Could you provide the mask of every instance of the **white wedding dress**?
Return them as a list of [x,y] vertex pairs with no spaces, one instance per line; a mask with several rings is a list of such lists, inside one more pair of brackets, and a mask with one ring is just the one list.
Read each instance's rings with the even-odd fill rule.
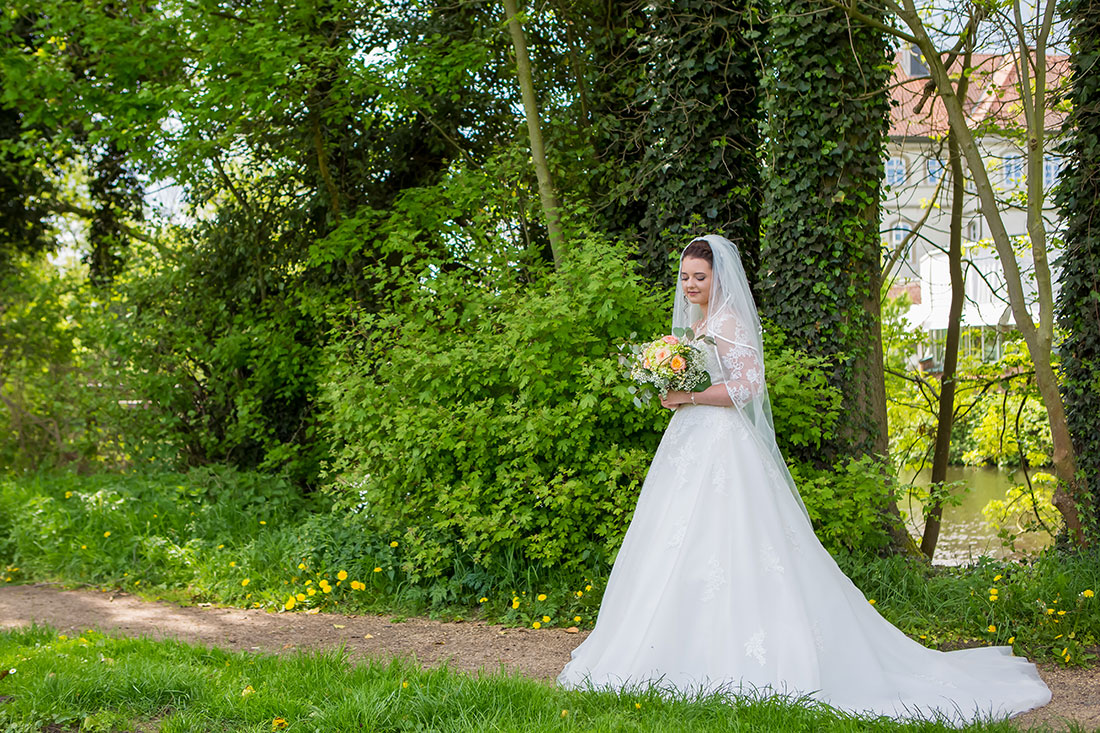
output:
[[840,569],[815,536],[777,448],[765,444],[744,404],[763,388],[763,368],[741,327],[729,316],[714,319],[709,330],[718,345],[706,347],[713,382],[726,382],[737,407],[683,405],[674,413],[652,463],[606,589],[595,629],[578,648],[558,679],[564,686],[621,689],[652,685],[689,694],[718,691],[809,696],[843,710],[902,718],[942,718],[958,724],[981,718],[1003,718],[1047,703],[1051,695],[1032,664],[1011,654],[1010,647],[988,647],[944,653],[924,647],[884,620]]

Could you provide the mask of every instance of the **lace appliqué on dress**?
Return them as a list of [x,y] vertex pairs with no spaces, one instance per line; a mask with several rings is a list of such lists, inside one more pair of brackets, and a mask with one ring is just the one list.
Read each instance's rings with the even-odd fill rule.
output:
[[746,656],[756,660],[762,668],[766,663],[766,632],[761,629],[756,632],[744,645]]
[[704,580],[704,588],[701,600],[705,602],[714,600],[717,596],[718,591],[726,584],[725,572],[724,569],[716,556],[712,556],[707,564],[706,573]]
[[760,559],[762,566],[766,572],[776,574],[784,574],[784,568],[780,560],[773,547],[769,544],[760,547]]
[[687,520],[681,519],[674,525],[672,533],[666,545],[666,549],[674,549],[678,548],[682,545],[685,538],[688,526]]

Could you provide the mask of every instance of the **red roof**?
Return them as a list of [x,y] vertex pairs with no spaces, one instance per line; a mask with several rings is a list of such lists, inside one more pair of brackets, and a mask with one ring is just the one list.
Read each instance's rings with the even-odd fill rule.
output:
[[[971,59],[972,71],[964,109],[973,127],[990,125],[996,128],[1013,127],[1019,129],[1024,127],[1023,108],[1018,87],[1019,69],[1015,55],[975,54]],[[890,137],[931,137],[945,134],[948,130],[947,114],[942,102],[934,92],[924,97],[929,76],[910,75],[910,53],[907,48],[897,54],[893,81],[890,92],[895,104],[891,113]],[[1054,134],[1059,130],[1066,113],[1061,102],[1061,89],[1069,80],[1069,56],[1047,54],[1046,130]],[[960,57],[949,71],[957,78],[962,65]],[[1028,73],[1033,83],[1035,74]],[[919,113],[916,108],[923,98]]]

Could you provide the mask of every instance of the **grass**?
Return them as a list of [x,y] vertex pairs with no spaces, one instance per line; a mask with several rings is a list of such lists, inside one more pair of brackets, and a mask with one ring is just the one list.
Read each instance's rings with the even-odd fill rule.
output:
[[[902,722],[849,716],[808,701],[711,696],[697,699],[665,699],[652,689],[621,693],[571,691],[510,674],[472,676],[443,668],[423,670],[410,661],[372,662],[352,666],[340,651],[279,657],[203,648],[174,642],[111,638],[92,631],[70,639],[42,626],[0,634],[0,669],[15,671],[0,680],[0,729],[14,733],[75,729],[84,731],[155,730],[165,733],[220,730],[268,733],[284,729],[288,731],[443,731],[452,732],[522,731],[526,733],[570,731],[954,731],[940,722]],[[1020,729],[1006,722],[969,725],[965,730],[1013,733]]]
[[[479,617],[516,626],[590,626],[598,609],[606,569],[594,569],[586,579],[535,566],[515,557],[503,567],[485,569],[459,558],[449,578],[422,580],[407,570],[401,537],[367,537],[353,516],[330,512],[321,500],[302,499],[291,486],[274,478],[209,468],[187,474],[105,474],[88,476],[60,473],[0,477],[0,583],[46,580],[72,585],[118,587],[147,597],[273,609],[319,609],[349,613],[380,612],[400,616],[429,614],[444,619]],[[1100,554],[1064,556],[1051,551],[1030,565],[986,560],[966,568],[943,570],[901,557],[838,556],[841,567],[887,619],[913,637],[932,647],[984,644],[1013,644],[1018,654],[1071,666],[1092,663],[1100,635]]]

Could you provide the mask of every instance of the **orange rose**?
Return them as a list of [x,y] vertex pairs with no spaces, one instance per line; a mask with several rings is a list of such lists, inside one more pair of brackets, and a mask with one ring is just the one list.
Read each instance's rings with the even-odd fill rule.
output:
[[678,355],[673,356],[670,362],[670,367],[676,372],[680,372],[684,370],[687,365],[686,360],[682,357]]

